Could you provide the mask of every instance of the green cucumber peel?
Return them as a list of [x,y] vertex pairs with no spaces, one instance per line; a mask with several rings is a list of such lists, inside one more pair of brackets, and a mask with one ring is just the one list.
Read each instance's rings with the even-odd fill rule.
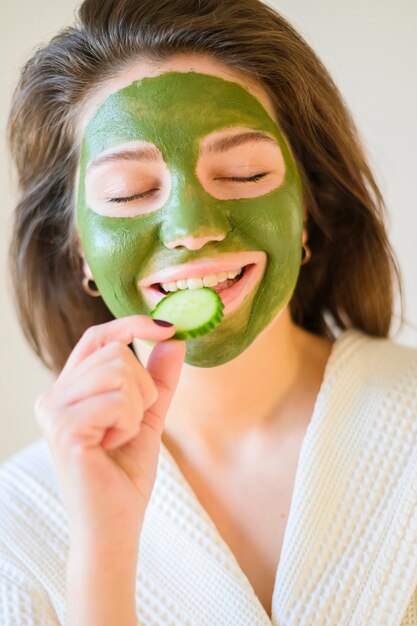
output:
[[222,319],[224,314],[224,305],[220,297],[217,292],[207,287],[203,287],[196,289],[186,289],[173,292],[169,294],[158,303],[150,315],[154,319],[158,319],[167,321],[175,325],[176,331],[172,338],[183,340],[198,337],[207,334],[216,328]]

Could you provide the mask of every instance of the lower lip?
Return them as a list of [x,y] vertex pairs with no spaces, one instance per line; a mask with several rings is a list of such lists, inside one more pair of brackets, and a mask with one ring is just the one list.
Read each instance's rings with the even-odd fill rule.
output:
[[[228,288],[218,293],[224,305],[224,316],[230,315],[237,309],[252,292],[261,279],[262,273],[262,267],[259,263],[247,266],[240,280]],[[155,287],[143,287],[142,291],[149,305],[153,308],[168,294],[164,294]]]

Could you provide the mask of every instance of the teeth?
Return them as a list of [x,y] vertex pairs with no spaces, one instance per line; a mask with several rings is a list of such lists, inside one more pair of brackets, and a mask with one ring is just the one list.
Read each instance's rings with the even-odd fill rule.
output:
[[200,278],[191,278],[193,279],[189,279],[186,281],[188,289],[194,289],[201,288],[203,285],[203,280]]
[[179,289],[197,289],[203,287],[203,286],[212,287],[216,286],[217,284],[236,277],[242,272],[242,268],[239,270],[235,270],[227,272],[221,272],[217,274],[208,275],[201,278],[193,278],[175,281],[168,283],[162,283],[162,288],[167,292],[177,291]]
[[211,287],[217,285],[219,281],[218,280],[217,275],[213,274],[214,275],[210,275],[203,277],[202,281],[204,286]]

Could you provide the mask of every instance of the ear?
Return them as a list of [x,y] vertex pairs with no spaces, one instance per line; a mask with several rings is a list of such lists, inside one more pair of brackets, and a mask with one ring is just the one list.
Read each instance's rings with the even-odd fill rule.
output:
[[77,236],[76,245],[77,251],[82,261],[83,272],[85,277],[86,275],[87,279],[95,280],[94,279],[94,278],[90,268],[86,260],[84,252],[80,241],[78,237]]
[[308,213],[305,204],[303,206],[303,211],[304,215],[303,222],[304,225],[302,233],[302,243],[303,245],[307,243],[308,239],[308,232],[306,226],[307,225]]
[[303,245],[307,243],[308,239],[308,232],[306,228],[304,226],[302,233],[302,243]]
[[83,270],[84,274],[87,278],[88,279],[94,280],[94,278],[90,268],[86,260],[85,261],[85,257],[82,257],[83,261]]

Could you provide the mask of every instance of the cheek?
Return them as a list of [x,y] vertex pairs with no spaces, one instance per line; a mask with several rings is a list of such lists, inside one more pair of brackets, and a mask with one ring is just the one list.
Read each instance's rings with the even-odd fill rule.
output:
[[235,227],[238,232],[243,233],[254,243],[256,247],[274,255],[288,255],[293,249],[297,253],[301,239],[303,219],[302,205],[296,194],[292,194],[284,190],[278,190],[260,198],[247,200],[242,200],[228,203],[231,216],[235,221]]
[[106,219],[90,211],[88,217],[84,221],[80,232],[87,261],[94,276],[99,276],[113,285],[117,283],[126,286],[133,282],[143,264],[155,246],[155,235],[151,225],[141,224],[135,221],[120,219]]

